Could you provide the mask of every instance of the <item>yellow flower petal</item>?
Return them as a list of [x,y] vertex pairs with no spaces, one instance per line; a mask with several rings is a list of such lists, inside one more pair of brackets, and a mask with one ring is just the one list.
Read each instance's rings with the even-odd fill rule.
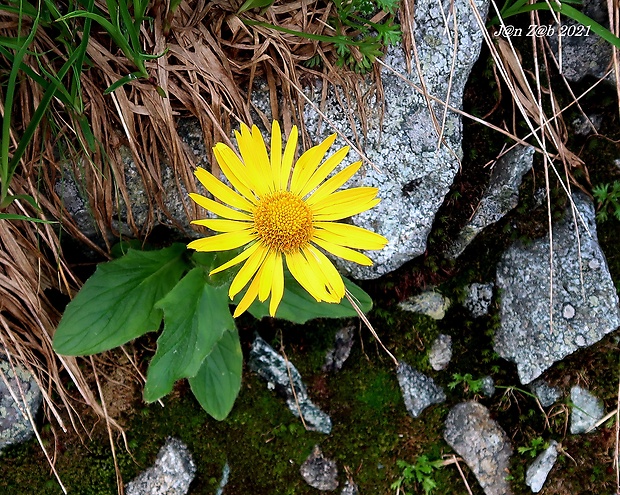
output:
[[237,264],[245,260],[255,252],[261,245],[258,241],[245,249],[244,251],[227,262],[212,270],[209,274],[210,276],[220,272]]
[[201,225],[215,231],[222,232],[235,232],[254,227],[252,222],[242,222],[234,220],[220,219],[202,219],[192,221],[191,224]]
[[315,231],[315,235],[320,235],[322,239],[344,246],[358,249],[371,250],[375,250],[382,249],[387,243],[387,239],[381,235],[363,228],[349,224],[330,222],[314,222]]
[[270,158],[272,176],[275,184],[275,190],[281,190],[283,186],[281,184],[282,152],[282,137],[280,127],[278,121],[274,120],[272,124]]
[[253,303],[257,296],[259,287],[260,273],[254,278],[247,291],[235,309],[233,316],[235,318],[239,316],[248,309],[251,304]]
[[288,190],[290,177],[297,145],[298,137],[298,131],[297,126],[293,126],[292,128],[286,144],[282,160],[282,165],[280,175],[280,184],[281,190]]
[[262,244],[258,243],[260,247],[248,257],[247,261],[241,268],[233,280],[229,289],[229,297],[232,299],[243,289],[258,270],[267,255],[268,251]]
[[274,179],[264,140],[257,126],[253,124],[252,128],[253,150],[254,155],[253,160],[258,163],[258,168],[264,173],[263,180],[267,185],[270,191],[274,191],[275,189]]
[[271,290],[273,278],[273,273],[276,254],[274,250],[270,250],[267,256],[262,265],[259,286],[259,299],[262,303],[268,298]]
[[190,198],[200,206],[208,210],[221,217],[234,220],[247,220],[251,221],[252,217],[246,214],[228,207],[220,203],[218,203],[206,197],[196,193],[189,193]]
[[320,251],[310,244],[303,251],[307,258],[310,266],[314,268],[318,268],[320,273],[323,275],[323,282],[328,288],[335,301],[327,301],[330,302],[339,302],[345,296],[345,288],[344,283],[339,273],[329,259]]
[[241,210],[249,211],[253,211],[254,206],[245,198],[241,196],[212,175],[212,174],[200,167],[197,167],[194,173],[199,180],[210,193],[221,201]]
[[371,266],[373,263],[371,259],[365,255],[359,252],[340,245],[338,245],[320,238],[314,238],[313,242],[330,253],[341,258],[366,266]]
[[284,281],[283,266],[282,255],[278,253],[275,258],[275,261],[273,269],[273,275],[271,293],[271,297],[269,307],[270,316],[275,317],[277,309],[282,299],[284,291]]
[[247,199],[254,204],[258,203],[255,193],[256,187],[254,183],[251,179],[251,175],[241,161],[234,151],[223,143],[217,143],[213,149],[215,158],[224,174],[235,188]]
[[319,166],[329,148],[333,143],[337,134],[332,134],[322,142],[303,153],[295,165],[291,181],[290,191],[295,194],[299,194],[302,189]]
[[367,187],[359,187],[336,192],[332,194],[312,207],[314,221],[320,221],[337,220],[351,216],[367,210],[373,207],[380,202],[380,198],[376,198],[377,188]]
[[327,292],[315,273],[313,273],[306,259],[301,252],[297,251],[296,252],[286,253],[285,256],[287,266],[290,272],[300,285],[318,302],[325,300],[331,297],[329,293]]
[[235,249],[244,245],[256,239],[256,234],[252,234],[249,230],[242,230],[244,231],[226,233],[195,240],[189,243],[187,247],[194,250],[208,252]]
[[[269,174],[269,164],[260,159],[260,150],[258,150],[253,136],[251,131],[245,124],[241,124],[241,133],[235,130],[235,135],[239,150],[246,168],[251,171],[252,176],[257,176],[259,181],[257,193],[261,196],[273,191],[273,183],[270,179]],[[264,149],[264,141],[262,145]]]
[[337,174],[326,181],[307,199],[306,204],[313,205],[325,198],[335,191],[351,178],[359,169],[361,166],[362,162],[358,161],[348,166]]
[[350,149],[347,145],[333,154],[316,170],[307,183],[300,192],[300,196],[303,197],[318,186],[342,161],[346,156]]

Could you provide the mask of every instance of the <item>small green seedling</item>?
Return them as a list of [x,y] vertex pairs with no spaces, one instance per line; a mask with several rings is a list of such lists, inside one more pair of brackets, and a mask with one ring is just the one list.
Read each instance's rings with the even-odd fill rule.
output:
[[396,491],[396,495],[407,495],[406,489],[412,489],[415,484],[420,485],[424,491],[425,495],[430,494],[437,486],[432,473],[444,465],[442,459],[431,460],[425,455],[419,456],[414,464],[410,464],[402,460],[397,461],[398,467],[402,469],[402,474],[399,479],[391,485],[391,489]]

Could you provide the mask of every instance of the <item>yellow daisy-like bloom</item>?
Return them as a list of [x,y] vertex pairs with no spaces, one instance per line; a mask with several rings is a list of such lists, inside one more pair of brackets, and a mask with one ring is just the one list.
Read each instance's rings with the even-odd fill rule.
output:
[[270,156],[258,128],[241,125],[241,132],[235,132],[241,158],[229,147],[222,143],[215,144],[214,155],[221,169],[236,191],[223,183],[203,168],[197,168],[195,174],[207,190],[225,205],[195,193],[189,194],[193,201],[221,218],[192,221],[221,234],[192,241],[187,247],[200,251],[224,251],[246,246],[243,252],[210,272],[216,273],[245,261],[230,285],[229,295],[232,300],[249,282],[249,287],[234,312],[235,318],[243,313],[257,297],[263,302],[271,295],[269,311],[273,317],[284,293],[283,258],[294,279],[318,301],[337,303],[345,296],[345,286],[339,273],[321,249],[339,257],[364,265],[373,265],[369,257],[353,249],[375,250],[383,248],[387,242],[383,236],[356,226],[334,222],[372,208],[378,203],[377,188],[359,187],[336,191],[360,169],[361,161],[355,162],[326,181],[327,176],[340,164],[349,151],[349,147],[342,148],[323,161],[326,153],[335,140],[335,134],[303,153],[293,166],[298,137],[297,127],[293,127],[283,152],[281,131],[278,122],[274,121],[272,127]]

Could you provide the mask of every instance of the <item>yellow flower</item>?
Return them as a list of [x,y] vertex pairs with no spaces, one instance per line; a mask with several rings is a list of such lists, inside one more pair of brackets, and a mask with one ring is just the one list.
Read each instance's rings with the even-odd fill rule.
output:
[[192,241],[187,247],[200,251],[224,251],[246,246],[243,252],[210,272],[216,273],[245,261],[230,285],[229,295],[232,300],[249,282],[249,287],[234,312],[235,317],[244,312],[257,297],[263,302],[271,295],[269,310],[274,317],[284,291],[283,257],[291,274],[317,301],[339,303],[345,294],[345,286],[339,273],[321,249],[339,257],[364,265],[373,265],[369,257],[351,248],[368,250],[381,249],[388,242],[383,236],[353,225],[334,222],[372,208],[378,203],[377,188],[359,187],[335,192],[362,166],[359,161],[350,165],[329,179],[324,180],[342,162],[350,147],[343,147],[323,161],[326,153],[335,140],[335,134],[303,153],[293,167],[298,135],[297,127],[293,127],[283,152],[282,137],[278,122],[274,121],[272,127],[270,157],[258,128],[241,125],[241,132],[235,132],[241,158],[229,147],[222,143],[215,144],[214,155],[221,169],[236,191],[227,186],[203,168],[197,168],[195,174],[207,190],[225,205],[195,193],[189,194],[193,201],[221,218],[197,220],[192,223],[204,226],[220,234]]

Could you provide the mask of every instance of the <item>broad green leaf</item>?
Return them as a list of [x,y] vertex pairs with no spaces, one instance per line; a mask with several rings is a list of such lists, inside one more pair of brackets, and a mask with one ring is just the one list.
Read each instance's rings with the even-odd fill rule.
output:
[[217,420],[224,420],[231,410],[240,389],[243,358],[237,330],[233,329],[225,332],[213,348],[212,352],[206,357],[197,375],[189,380],[192,391],[204,410]]
[[54,336],[53,347],[57,353],[67,355],[85,355],[97,353],[119,346],[147,332],[157,330],[162,320],[162,310],[155,307],[155,303],[168,293],[176,284],[187,267],[183,257],[186,250],[184,244],[175,244],[171,247],[155,251],[145,252],[130,250],[126,256],[100,265],[72,301],[68,304]]
[[[302,324],[313,318],[326,317],[337,318],[354,317],[358,314],[345,297],[339,304],[318,302],[304,289],[298,283],[289,272],[285,270],[285,288],[283,297],[275,316],[295,323]],[[368,312],[372,307],[372,301],[369,295],[351,281],[343,277],[345,285],[363,312]],[[247,309],[255,318],[259,319],[269,315],[268,300],[261,303],[258,299]],[[242,293],[235,298],[235,303],[240,301]]]
[[193,377],[197,374],[206,356],[211,353],[215,345],[227,330],[231,331],[235,329],[235,324],[230,312],[226,287],[213,287],[205,281],[208,276],[200,266],[191,270],[156,306],[164,310],[164,329],[157,342],[157,350],[149,365],[144,392],[144,399],[149,402],[156,401],[171,391],[176,380]]

